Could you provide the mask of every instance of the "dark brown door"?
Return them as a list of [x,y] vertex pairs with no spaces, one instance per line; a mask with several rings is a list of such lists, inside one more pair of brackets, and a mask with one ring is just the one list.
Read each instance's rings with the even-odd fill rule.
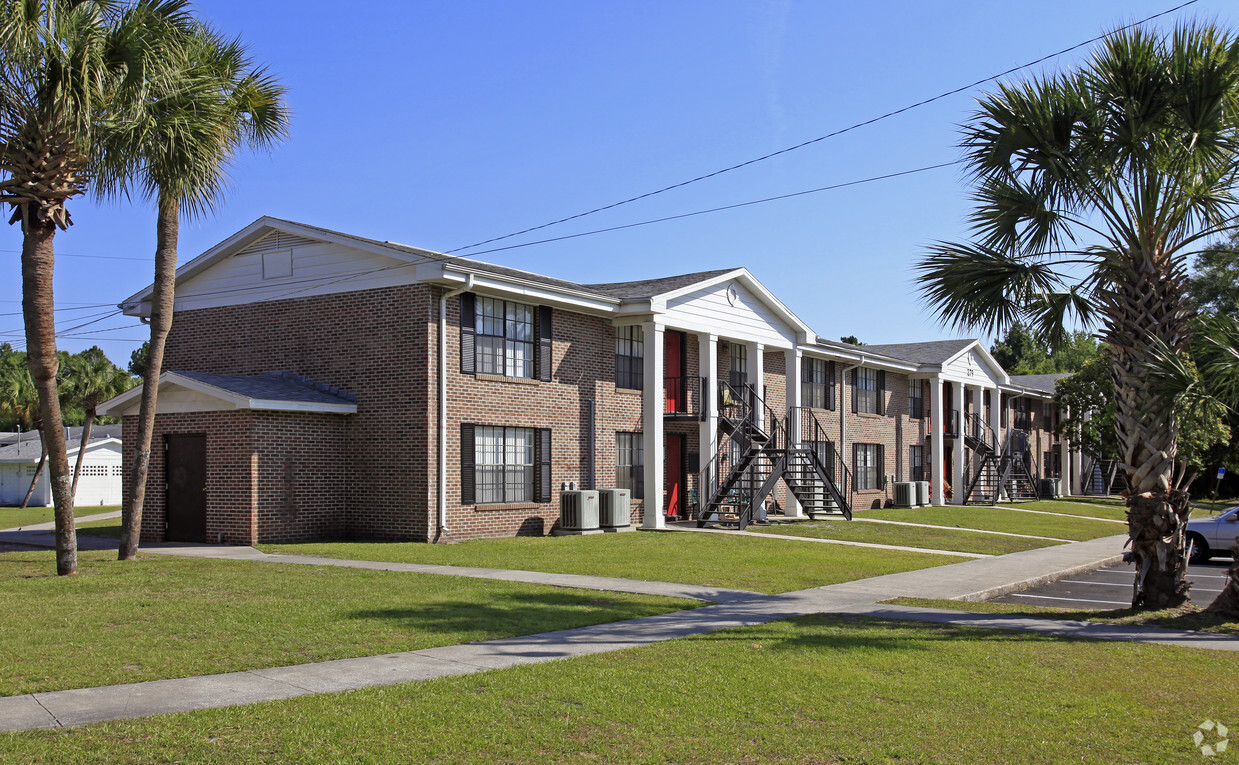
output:
[[165,436],[167,489],[166,494],[166,537],[169,541],[206,542],[206,436],[202,434],[178,434]]

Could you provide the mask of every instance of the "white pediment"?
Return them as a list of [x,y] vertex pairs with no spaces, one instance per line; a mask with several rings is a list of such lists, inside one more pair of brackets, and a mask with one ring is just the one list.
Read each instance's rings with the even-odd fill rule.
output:
[[1006,383],[1006,375],[989,354],[983,351],[979,345],[972,345],[950,359],[942,366],[942,379],[960,382],[971,385],[979,385],[987,388]]
[[777,347],[790,347],[796,342],[798,330],[775,313],[758,294],[739,279],[733,279],[724,282],[709,284],[698,289],[675,295],[666,301],[665,320],[668,327],[715,334],[732,339],[763,343]]

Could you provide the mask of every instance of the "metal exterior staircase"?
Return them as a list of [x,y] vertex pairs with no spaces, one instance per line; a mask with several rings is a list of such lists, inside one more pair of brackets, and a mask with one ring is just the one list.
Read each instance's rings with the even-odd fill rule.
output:
[[[703,500],[697,518],[698,528],[710,523],[736,523],[741,530],[761,516],[762,505],[781,477],[812,519],[821,513],[851,517],[846,466],[830,464],[820,451],[835,451],[814,417],[811,422],[814,437],[821,437],[821,441],[790,443],[788,426],[791,415],[781,417],[768,407],[749,385],[737,386],[721,382],[719,418],[720,450],[702,469],[698,483]],[[812,417],[810,410],[801,410],[796,415]],[[762,413],[760,426],[756,415]],[[830,446],[823,450],[822,443]]]
[[1083,473],[1086,477],[1082,490],[1083,494],[1090,495],[1108,495],[1114,493],[1114,486],[1118,472],[1118,460],[1090,456],[1088,464]]
[[1010,430],[1001,454],[997,450],[997,436],[975,412],[966,418],[964,430],[965,445],[972,449],[977,466],[964,497],[964,504],[994,505],[1001,501],[1011,502],[1040,499],[1037,484],[1027,466],[1027,434],[1021,430]]

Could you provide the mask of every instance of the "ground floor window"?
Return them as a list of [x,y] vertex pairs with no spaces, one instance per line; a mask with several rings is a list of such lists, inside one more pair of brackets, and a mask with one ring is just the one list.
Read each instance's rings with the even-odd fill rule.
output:
[[882,472],[884,463],[883,454],[883,446],[879,444],[855,444],[853,448],[854,454],[854,478],[856,490],[875,490],[883,488],[881,484]]
[[909,480],[914,481],[924,481],[929,479],[924,464],[924,446],[918,445],[910,446],[909,457]]
[[462,424],[461,473],[462,502],[466,504],[496,504],[549,501],[550,496],[551,430],[543,429]]
[[644,470],[642,433],[636,432],[616,432],[617,449],[616,472],[616,487],[630,489],[632,499],[644,499]]

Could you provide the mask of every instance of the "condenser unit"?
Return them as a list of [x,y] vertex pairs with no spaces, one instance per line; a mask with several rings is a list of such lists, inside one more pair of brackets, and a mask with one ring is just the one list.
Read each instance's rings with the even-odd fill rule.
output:
[[915,484],[911,482],[896,482],[894,485],[894,491],[893,506],[899,508],[913,508],[917,507],[917,495]]
[[614,529],[631,526],[631,490],[617,488],[615,489],[603,489],[598,492],[599,498],[598,502],[599,522],[602,528]]
[[582,531],[597,530],[599,526],[599,492],[595,490],[561,491],[560,514],[560,529],[564,531]]
[[924,507],[930,505],[930,481],[914,481],[916,492],[916,505]]

